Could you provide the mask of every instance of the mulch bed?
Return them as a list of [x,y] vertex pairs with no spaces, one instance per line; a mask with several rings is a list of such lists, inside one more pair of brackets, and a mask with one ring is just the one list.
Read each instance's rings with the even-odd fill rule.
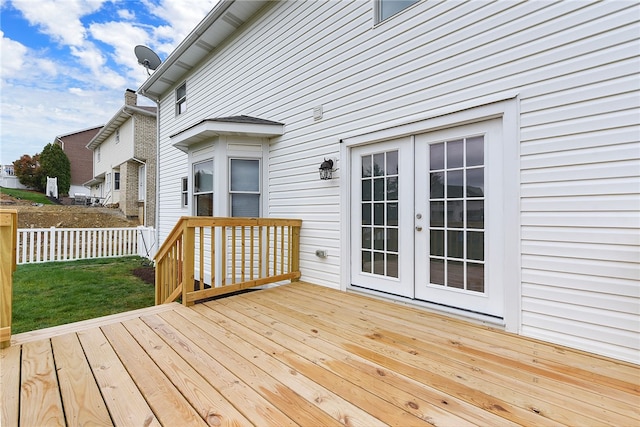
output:
[[152,284],[150,285],[155,285],[155,268],[151,266],[145,266],[143,267],[138,267],[133,270],[133,274],[141,279],[147,283]]

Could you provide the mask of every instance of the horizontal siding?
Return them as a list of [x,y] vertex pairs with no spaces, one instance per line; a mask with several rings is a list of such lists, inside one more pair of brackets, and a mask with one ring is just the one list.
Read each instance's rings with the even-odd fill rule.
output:
[[[630,291],[638,278],[640,171],[638,52],[638,6],[632,2],[472,2],[424,1],[381,25],[373,26],[372,2],[294,1],[271,4],[221,46],[187,79],[188,111],[177,119],[173,115],[173,92],[161,102],[160,239],[184,212],[179,205],[180,177],[186,175],[186,155],[171,146],[169,136],[206,118],[244,114],[286,123],[286,134],[271,141],[268,164],[268,214],[274,217],[302,217],[301,267],[305,280],[339,287],[342,262],[339,258],[345,238],[340,225],[340,191],[349,184],[338,158],[336,179],[324,183],[317,178],[317,168],[324,157],[339,157],[341,139],[430,117],[433,112],[468,105],[486,97],[517,93],[520,104],[520,201],[521,217],[522,333],[629,360],[629,347],[620,348],[619,335],[638,340],[638,333],[613,320],[637,317],[638,294]],[[600,324],[589,317],[610,311],[617,313]],[[321,105],[325,116],[314,122],[312,109]],[[323,260],[315,256],[315,249],[328,249],[329,257]],[[589,339],[590,331],[598,331],[598,339]]]

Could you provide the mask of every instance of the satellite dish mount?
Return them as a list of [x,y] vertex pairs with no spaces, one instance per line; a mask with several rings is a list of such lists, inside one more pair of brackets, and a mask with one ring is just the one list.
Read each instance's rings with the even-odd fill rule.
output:
[[156,70],[161,63],[161,61],[157,54],[154,51],[147,47],[142,45],[137,45],[134,49],[135,54],[138,60],[139,64],[144,66],[147,71],[147,74],[150,75],[150,70]]

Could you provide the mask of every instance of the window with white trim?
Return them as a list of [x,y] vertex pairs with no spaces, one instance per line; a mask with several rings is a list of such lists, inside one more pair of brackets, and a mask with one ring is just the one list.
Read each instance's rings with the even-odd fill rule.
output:
[[117,128],[115,132],[115,142],[116,144],[120,142],[120,128]]
[[187,207],[188,205],[188,198],[189,200],[188,193],[188,177],[182,177],[181,180],[181,206],[183,207]]
[[176,90],[176,116],[177,116],[185,112],[187,107],[186,100],[187,100],[186,87],[186,82],[179,86]]
[[379,23],[389,18],[414,4],[420,0],[374,0],[375,22]]
[[114,175],[114,190],[119,190],[120,188],[120,172],[115,172]]
[[229,170],[230,171],[229,188],[231,212],[231,217],[254,217],[256,218],[260,216],[260,161],[257,159],[245,159],[231,158]]
[[194,212],[196,216],[213,216],[213,188],[214,183],[213,174],[213,159],[193,164],[193,186]]

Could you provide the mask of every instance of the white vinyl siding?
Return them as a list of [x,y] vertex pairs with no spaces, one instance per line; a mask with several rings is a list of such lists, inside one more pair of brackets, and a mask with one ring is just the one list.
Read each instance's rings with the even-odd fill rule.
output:
[[[184,211],[180,207],[180,179],[188,169],[187,155],[172,147],[168,137],[206,118],[243,114],[286,123],[286,134],[271,141],[265,169],[268,177],[264,216],[302,218],[301,269],[305,281],[341,288],[342,246],[350,238],[340,233],[340,191],[348,182],[339,159],[341,139],[461,110],[487,102],[517,96],[520,103],[521,137],[508,143],[520,144],[521,200],[511,200],[521,208],[521,322],[516,328],[526,335],[638,362],[638,310],[639,196],[638,89],[638,16],[635,2],[422,2],[393,18],[393,25],[374,26],[371,2],[285,2],[269,5],[189,76],[189,110],[175,117],[175,87],[161,100],[159,231],[161,242]],[[324,157],[338,157],[333,181],[319,181],[317,170]],[[313,120],[313,107],[323,106],[323,119]],[[328,258],[315,257],[315,249],[327,249]]]

